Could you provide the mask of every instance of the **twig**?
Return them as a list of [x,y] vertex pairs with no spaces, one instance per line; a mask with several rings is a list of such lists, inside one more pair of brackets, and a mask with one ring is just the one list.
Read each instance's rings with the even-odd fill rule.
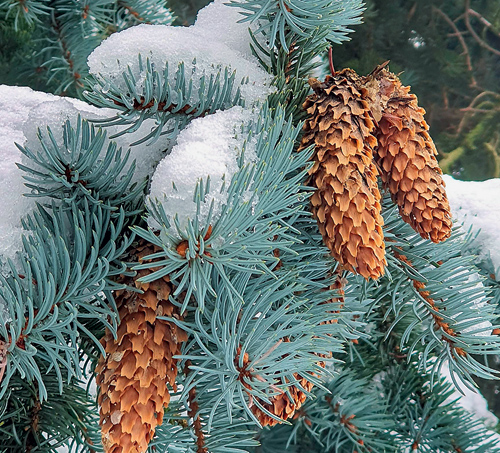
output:
[[[196,439],[196,443],[197,447],[196,453],[208,453],[208,449],[206,448],[205,443],[204,435],[202,427],[201,419],[198,413],[199,409],[198,401],[197,403],[196,398],[196,387],[194,386],[188,391],[188,409],[187,414],[192,418],[193,422],[193,426]],[[188,373],[189,375],[191,362],[188,360],[185,365],[184,372],[187,377]]]
[[[478,111],[484,109],[477,109],[474,107],[479,100],[486,96],[492,96],[498,98],[500,101],[500,94],[495,92],[489,91],[484,91],[477,95],[471,102],[468,107],[460,110],[466,112],[459,125],[457,129],[457,133],[460,134],[464,127],[467,117],[467,113],[471,112],[472,113],[479,113]],[[485,112],[480,112],[483,113]]]
[[335,76],[336,71],[335,70],[333,62],[333,47],[330,47],[329,50],[329,65],[330,71],[332,76]]
[[500,111],[500,107],[499,109],[484,109],[474,108],[466,107],[468,108],[463,108],[459,110],[464,112],[479,113],[490,113],[496,111]]
[[[440,311],[433,298],[430,297],[430,293],[427,289],[425,283],[421,282],[410,277],[408,277],[412,282],[414,288],[419,295],[430,306],[426,307],[434,322],[437,329],[442,331],[441,339],[447,343],[452,350],[452,357],[456,360],[454,353],[461,357],[465,357],[469,354],[462,348],[457,346],[455,342],[451,339],[457,336],[457,334],[450,325],[446,322],[444,318],[438,314]],[[413,263],[403,254],[393,250],[394,256],[400,261],[413,269],[414,269]]]
[[[473,16],[474,16],[480,20],[486,28],[491,29],[492,27],[492,23],[491,23],[481,15],[481,14],[470,8],[469,9],[469,14]],[[495,30],[490,30],[491,32],[500,37],[500,33],[493,31]]]
[[4,342],[0,340],[0,384],[2,380],[4,375],[7,363],[7,344]]
[[474,12],[475,14],[472,13],[473,10],[470,9],[470,0],[466,0],[465,15],[465,23],[467,28],[473,37],[480,46],[488,50],[496,55],[500,56],[500,50],[495,49],[484,41],[476,32],[473,28],[470,22],[470,14],[476,15],[479,13]]
[[465,56],[467,67],[471,75],[471,87],[477,87],[477,83],[474,77],[472,64],[468,47],[461,33],[453,21],[449,17],[448,15],[444,13],[441,9],[433,6],[433,11],[437,12],[453,29],[455,33],[453,36],[456,36],[460,43],[463,49],[463,55]]

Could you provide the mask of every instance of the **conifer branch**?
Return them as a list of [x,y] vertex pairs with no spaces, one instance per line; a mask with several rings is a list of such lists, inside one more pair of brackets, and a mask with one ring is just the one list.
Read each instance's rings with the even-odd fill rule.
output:
[[[453,339],[457,334],[444,319],[439,313],[440,309],[436,304],[429,291],[427,291],[425,283],[415,279],[409,278],[412,282],[413,286],[423,300],[425,300],[429,306],[429,313],[435,324],[435,331],[443,331],[442,340],[449,344],[450,348],[458,355],[462,357],[467,357],[467,352],[461,347],[457,346]],[[404,254],[397,252],[395,247],[393,251],[394,256],[400,261],[415,270],[415,269],[411,261]],[[438,261],[438,265],[443,264]],[[452,352],[452,356],[456,359],[456,358]]]

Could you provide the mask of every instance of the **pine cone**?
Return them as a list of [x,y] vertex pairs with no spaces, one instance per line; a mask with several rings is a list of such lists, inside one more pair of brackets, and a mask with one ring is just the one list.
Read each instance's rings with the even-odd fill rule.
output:
[[[287,393],[283,393],[273,397],[270,400],[270,404],[262,401],[260,402],[265,409],[283,420],[291,419],[294,416],[295,412],[299,410],[306,400],[307,396],[305,392],[295,385],[288,386],[288,393],[290,393],[293,401],[291,401]],[[252,407],[252,411],[259,421],[262,426],[274,426],[281,423],[281,422],[271,417],[265,413],[255,405]],[[313,384],[306,379],[302,378],[300,380],[300,385],[309,392],[313,389]],[[301,378],[295,374],[294,377],[297,379]]]
[[[139,272],[134,278],[123,278],[120,282],[141,289],[143,294],[124,290],[114,292],[119,312],[120,319],[116,340],[108,330],[101,341],[107,353],[105,358],[101,357],[96,370],[98,374],[97,380],[100,390],[98,401],[100,408],[100,421],[102,433],[102,442],[106,453],[142,453],[146,451],[157,426],[161,424],[164,412],[169,403],[170,397],[167,384],[174,388],[177,374],[177,360],[172,357],[181,353],[180,344],[188,339],[186,333],[174,324],[157,318],[159,316],[178,317],[178,309],[168,300],[173,287],[167,277],[150,283],[139,283],[139,278],[152,272],[148,270]],[[133,253],[138,260],[157,251],[152,245],[146,245],[136,249]]]
[[[379,71],[372,77],[367,77],[371,92],[370,96],[378,105],[373,111],[380,111],[380,117],[374,116],[378,123],[377,136],[379,143],[375,156],[379,166],[383,183],[390,191],[393,201],[398,205],[401,216],[417,232],[425,239],[430,239],[437,244],[450,237],[452,226],[451,214],[441,170],[436,159],[437,151],[428,131],[429,127],[424,118],[425,110],[418,106],[417,97],[409,92],[410,88],[402,85],[398,77],[384,69]],[[373,92],[374,79],[377,92]]]
[[312,211],[327,247],[344,268],[360,274],[367,279],[378,279],[384,272],[385,260],[385,245],[383,237],[380,195],[377,184],[378,171],[373,161],[373,149],[378,143],[373,133],[375,126],[371,118],[368,102],[363,98],[363,92],[359,90],[359,79],[354,71],[347,69],[337,73],[334,77],[328,76],[323,84],[314,78],[309,81],[315,92],[307,98],[304,107],[310,115],[304,126],[304,133],[301,149],[315,144],[314,165],[310,171],[310,184],[317,189],[311,199]]

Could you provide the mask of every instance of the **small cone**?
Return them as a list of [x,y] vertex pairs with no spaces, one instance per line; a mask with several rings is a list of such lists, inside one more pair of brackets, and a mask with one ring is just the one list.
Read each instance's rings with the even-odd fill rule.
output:
[[[287,388],[292,398],[292,402],[286,392],[270,398],[270,403],[261,402],[265,409],[283,420],[294,418],[307,399],[307,394],[300,388],[296,385],[292,385]],[[337,277],[334,282],[330,286],[330,290],[336,291],[338,296],[325,303],[334,303],[338,304],[331,313],[336,314],[340,313],[339,309],[343,308],[344,304],[344,287],[347,281],[342,277],[343,272],[339,268],[337,271]],[[271,417],[255,405],[252,405],[252,411],[258,419],[262,426],[273,426],[282,422]],[[297,374],[294,374],[295,379],[299,380],[301,387],[311,393],[314,384],[306,379],[301,377]],[[333,315],[331,319],[325,320],[320,324],[335,324],[337,321]],[[332,358],[332,353],[326,355],[317,353],[319,358]],[[317,361],[318,365],[325,367],[325,361]],[[248,354],[244,358],[244,364],[249,363]]]
[[[119,282],[142,289],[142,294],[125,290],[116,291],[115,296],[120,318],[116,340],[108,330],[101,341],[106,351],[106,358],[102,356],[96,369],[97,380],[100,390],[98,401],[100,408],[100,419],[103,446],[106,453],[145,453],[157,427],[161,424],[164,410],[169,404],[170,397],[167,384],[174,388],[177,374],[177,360],[172,357],[181,353],[180,344],[188,339],[186,333],[174,324],[157,318],[159,316],[178,317],[178,309],[168,300],[173,287],[167,277],[150,283],[139,283],[139,278],[153,271],[142,271],[135,277],[126,277]],[[133,253],[138,260],[157,251],[152,245],[145,245],[136,249]]]
[[[294,416],[295,412],[299,410],[306,400],[307,396],[305,392],[295,385],[288,386],[288,391],[292,398],[292,402],[286,392],[273,397],[270,400],[270,404],[260,401],[263,407],[271,413],[283,420],[291,419]],[[271,417],[265,413],[255,405],[252,407],[252,411],[259,421],[262,426],[274,426],[282,422]],[[300,385],[309,392],[313,389],[313,384],[309,381],[303,378],[300,381]],[[294,375],[296,379],[300,379],[298,375]]]
[[328,76],[323,84],[314,78],[309,81],[315,92],[307,98],[304,107],[310,115],[304,126],[304,133],[301,150],[311,145],[315,145],[314,165],[310,171],[310,184],[317,189],[311,199],[312,211],[316,219],[325,244],[344,268],[360,274],[367,279],[371,278],[376,279],[382,275],[386,264],[380,201],[381,197],[377,184],[378,171],[373,161],[373,149],[378,144],[374,134],[375,125],[371,118],[368,102],[363,98],[363,92],[359,90],[359,79],[354,71],[347,69],[337,73],[334,77]]
[[[379,166],[383,183],[390,191],[393,201],[398,205],[401,216],[417,232],[425,239],[430,239],[437,244],[450,237],[452,226],[451,214],[441,170],[436,159],[437,151],[428,131],[429,127],[424,118],[425,110],[418,106],[417,97],[409,92],[411,88],[403,86],[397,76],[384,69],[379,71],[371,78],[367,77],[371,99],[379,106],[373,109],[378,124],[377,136],[379,143],[375,156]],[[374,87],[377,92],[373,92]]]
[[[295,385],[288,386],[288,391],[292,398],[292,402],[285,392],[269,398],[270,403],[259,399],[259,403],[268,411],[283,420],[293,417],[294,413],[300,408],[307,398],[307,394]],[[240,374],[239,379],[244,387],[251,390],[251,386],[247,380],[256,380],[260,378],[255,375],[253,371],[249,366],[251,361],[247,352],[244,353],[241,368],[239,363],[241,351],[241,347],[238,347],[237,354],[234,363]],[[273,418],[261,410],[254,402],[254,397],[251,393],[247,391],[249,398],[249,406],[256,417],[263,426],[273,426],[281,423],[282,421]],[[294,374],[295,379],[299,380],[301,386],[310,393],[313,384],[306,379],[302,378],[297,374]],[[277,386],[273,387],[278,390]],[[290,341],[286,339],[283,341]]]

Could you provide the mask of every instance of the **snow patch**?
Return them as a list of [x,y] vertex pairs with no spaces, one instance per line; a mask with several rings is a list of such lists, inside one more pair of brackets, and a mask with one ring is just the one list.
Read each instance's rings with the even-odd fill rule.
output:
[[488,410],[488,404],[484,397],[479,393],[471,390],[464,386],[461,388],[463,395],[456,389],[451,378],[449,367],[446,365],[441,368],[442,375],[446,380],[455,389],[453,394],[450,396],[449,400],[455,400],[458,398],[457,404],[473,415],[477,419],[483,421],[486,427],[492,428],[496,426],[498,422],[498,420],[496,416]]
[[[0,265],[8,258],[14,259],[16,255],[22,248],[22,233],[21,219],[32,211],[36,202],[36,198],[30,198],[23,195],[29,191],[24,184],[24,173],[18,169],[16,163],[22,163],[33,168],[32,163],[20,152],[15,143],[25,146],[34,151],[42,149],[37,135],[39,127],[45,137],[49,126],[59,146],[63,146],[63,136],[62,127],[68,119],[73,125],[79,113],[83,118],[92,120],[112,117],[116,113],[110,109],[99,109],[79,100],[38,92],[26,87],[0,85],[0,213]],[[140,181],[151,175],[157,163],[171,146],[169,142],[161,139],[151,145],[132,146],[129,165],[136,159],[136,169],[133,182]],[[144,122],[138,131],[118,137],[115,142],[126,151],[130,143],[145,135],[151,129],[153,120]],[[106,128],[108,136],[118,132],[118,127]],[[129,166],[122,170],[125,174]]]
[[[198,220],[203,228],[206,224],[212,202],[214,206],[212,212],[211,223],[220,216],[222,206],[227,200],[229,185],[233,176],[239,169],[238,161],[248,135],[242,131],[242,126],[249,123],[255,116],[255,112],[239,107],[234,107],[225,111],[219,111],[212,115],[193,120],[178,136],[177,141],[170,154],[161,161],[153,175],[148,203],[158,200],[162,206],[172,227],[174,227],[173,219],[177,216],[181,229],[186,227],[189,219],[194,220],[197,213],[197,205],[194,199],[196,185],[200,179],[205,183],[210,176],[210,189],[201,204]],[[255,140],[251,140],[245,147],[244,163],[252,162],[256,160]],[[150,227],[157,227],[153,219],[150,219]]]
[[[459,292],[466,292],[473,288],[477,288],[485,292],[481,297],[474,300],[474,308],[477,314],[476,324],[467,328],[463,329],[462,333],[475,332],[474,336],[490,336],[492,333],[492,323],[488,320],[484,320],[484,312],[483,308],[488,304],[488,299],[486,296],[486,291],[483,284],[482,277],[477,272],[469,275],[467,283],[476,283],[472,287],[464,290],[459,290]],[[473,319],[473,318],[469,313],[469,319]]]
[[[211,77],[216,77],[221,69],[228,68],[230,73],[236,72],[232,96],[239,90],[247,108],[263,101],[271,92],[272,76],[262,69],[253,57],[240,51],[246,46],[235,37],[229,43],[239,50],[234,50],[213,37],[217,30],[212,24],[211,30],[206,20],[211,20],[212,12],[216,11],[219,18],[221,5],[215,5],[208,15],[201,13],[201,21],[198,26],[186,27],[141,24],[118,33],[114,33],[97,47],[88,58],[88,63],[91,74],[101,76],[126,92],[127,86],[121,74],[129,68],[136,80],[136,89],[141,95],[148,88],[143,85],[144,72],[140,70],[138,57],[140,53],[145,64],[147,58],[157,68],[162,70],[168,62],[168,78],[171,86],[176,87],[176,73],[178,66],[184,63],[186,82],[192,84],[190,104],[194,106],[199,100],[198,91],[201,85],[201,80],[204,75],[208,83]],[[177,104],[176,94],[173,89],[173,102]],[[232,22],[225,19],[221,26]],[[240,26],[234,22],[234,27]],[[227,12],[231,16],[235,14]]]
[[471,227],[474,232],[480,231],[475,242],[479,250],[480,256],[484,259],[491,259],[497,274],[500,272],[500,244],[498,226],[500,223],[500,179],[492,179],[481,182],[457,180],[448,175],[444,175],[444,179],[446,183],[446,189],[451,209],[452,214],[467,230]]
[[0,210],[1,214],[0,219],[0,264],[7,258],[14,259],[16,254],[22,247],[21,239],[23,231],[21,224],[21,217],[31,211],[35,204],[34,200],[23,195],[27,190],[24,184],[23,174],[18,168],[16,163],[21,161],[22,154],[15,145],[16,142],[22,144],[25,140],[22,125],[28,119],[30,112],[43,102],[54,99],[53,95],[33,91],[29,88],[0,85]]
[[228,47],[238,52],[246,58],[251,60],[253,57],[250,45],[252,41],[249,31],[249,29],[255,30],[255,24],[251,24],[248,21],[243,23],[239,22],[246,17],[241,14],[241,9],[237,7],[227,5],[227,0],[215,0],[199,11],[193,29],[200,35],[211,41],[216,40],[223,43]]

